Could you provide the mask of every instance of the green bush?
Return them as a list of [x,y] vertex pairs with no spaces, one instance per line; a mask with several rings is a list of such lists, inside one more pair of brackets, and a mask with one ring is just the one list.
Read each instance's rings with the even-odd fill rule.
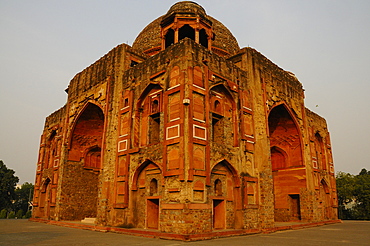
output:
[[32,217],[32,211],[30,210],[28,211],[27,211],[24,217],[27,219],[28,219]]
[[2,209],[0,212],[0,219],[6,219],[7,217],[7,210],[6,209]]
[[15,214],[14,211],[11,211],[8,216],[8,219],[14,219],[15,218]]
[[23,215],[23,210],[21,209],[19,210],[18,210],[15,217],[19,219],[21,219]]

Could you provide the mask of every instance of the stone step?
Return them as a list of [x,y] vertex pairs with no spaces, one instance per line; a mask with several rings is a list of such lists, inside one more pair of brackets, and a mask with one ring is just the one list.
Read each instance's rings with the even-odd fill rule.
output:
[[86,217],[85,219],[81,220],[81,223],[84,223],[95,224],[95,222],[96,218],[88,218]]

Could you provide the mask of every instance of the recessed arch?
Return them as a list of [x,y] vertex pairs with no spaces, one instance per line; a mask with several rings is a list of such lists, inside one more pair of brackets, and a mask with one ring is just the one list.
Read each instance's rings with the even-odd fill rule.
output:
[[272,169],[273,171],[276,170],[284,168],[288,167],[287,166],[287,157],[288,159],[286,152],[282,149],[276,146],[273,146],[271,149],[271,155]]
[[[147,159],[137,167],[134,173],[132,180],[132,190],[136,190],[138,189],[137,185],[137,181],[140,174],[148,165],[152,165],[158,168],[162,174],[162,168],[154,162],[149,159]],[[160,184],[162,182],[161,180]]]
[[234,98],[231,92],[224,84],[224,83],[220,82],[222,83],[218,83],[210,87],[210,92],[214,91],[220,93],[224,94],[229,100],[235,104]]
[[195,41],[195,29],[190,26],[189,24],[187,24],[183,25],[180,29],[179,27],[179,41],[185,38],[189,38]]
[[142,108],[141,107],[143,103],[143,102],[148,95],[150,93],[154,91],[159,91],[164,89],[159,85],[155,83],[150,83],[150,84],[146,86],[144,90],[142,92],[138,100],[137,104],[138,108]]
[[288,106],[283,102],[281,103],[276,104],[268,111],[269,122],[268,127],[269,125],[269,132],[270,134],[272,129],[270,129],[271,125],[270,124],[270,117],[276,117],[276,113],[275,115],[274,112],[278,112],[282,113],[285,117],[289,117],[292,121],[292,122],[299,133],[300,133],[300,129],[299,129],[297,120],[295,115],[292,110],[290,110]]
[[157,179],[153,178],[152,178],[150,182],[150,194],[148,195],[152,196],[157,194],[158,192],[158,183]]
[[[63,164],[66,170],[68,170],[70,179],[64,180],[65,194],[69,198],[64,204],[68,209],[61,210],[61,218],[67,220],[80,220],[86,217],[96,217],[97,213],[99,190],[99,179],[102,155],[102,149],[105,126],[105,117],[104,112],[100,106],[92,102],[88,102],[84,106],[75,119],[70,135],[70,145],[68,151],[68,160]],[[90,206],[81,206],[81,200]]]
[[203,46],[207,48],[208,48],[208,36],[206,31],[204,28],[200,30],[199,33],[199,43]]
[[172,45],[173,43],[174,45],[175,37],[175,33],[173,29],[171,28],[169,29],[168,29],[166,34],[165,35],[165,48],[166,48]]
[[43,182],[41,187],[42,187],[40,191],[42,192],[46,192],[48,186],[51,182],[51,180],[48,176]]
[[[306,173],[304,169],[299,167],[304,167],[302,140],[301,132],[298,123],[297,118],[291,109],[284,103],[276,104],[269,112],[268,117],[268,130],[270,145],[271,166],[273,173],[274,201],[275,221],[290,221],[300,219],[300,193],[302,189],[306,188],[306,181],[305,177]],[[297,184],[292,187],[291,183]]]
[[287,108],[285,104],[279,104],[271,109],[268,116],[268,126],[270,141],[270,146],[275,147],[275,149],[284,154],[284,156],[288,162],[286,162],[286,167],[295,167],[304,165],[303,161],[302,138],[300,129],[298,126],[296,118],[292,112]]
[[324,179],[323,178],[320,182],[320,183],[322,186],[326,194],[329,194],[330,192],[329,185],[328,187],[328,182]]
[[327,168],[327,164],[325,151],[324,142],[323,138],[319,132],[320,131],[316,131],[314,138],[315,136],[314,145],[315,143],[314,150],[314,154],[318,163],[318,168],[321,169],[326,170]]
[[[73,126],[70,133],[68,142],[69,144],[68,148],[71,149],[73,142],[73,135],[79,122],[83,116],[86,116],[92,118],[94,117],[102,121],[104,127],[104,121],[105,119],[104,112],[101,106],[97,104],[91,102],[87,102],[79,112],[77,116],[74,120],[72,124]],[[91,112],[95,112],[94,116],[91,115]]]
[[214,165],[211,169],[212,170],[211,173],[214,172],[215,169],[217,169],[217,166],[225,166],[227,169],[232,175],[234,182],[235,187],[240,187],[241,184],[238,173],[234,167],[230,164],[230,162],[225,159],[222,159]]
[[138,228],[145,228],[158,229],[159,226],[160,210],[159,211],[160,198],[162,194],[162,190],[163,181],[162,170],[159,165],[148,159],[141,164],[137,167],[134,173],[132,181],[131,192],[131,196],[135,210],[133,213],[133,224]]
[[85,151],[86,154],[84,156],[84,166],[85,168],[89,168],[97,170],[101,168],[101,147],[100,147],[97,145],[95,145]]
[[222,181],[220,179],[216,179],[214,183],[214,192],[215,196],[223,196],[223,192]]
[[221,104],[219,100],[215,100],[214,103],[214,108],[213,106],[214,110],[214,111],[219,112],[221,112]]

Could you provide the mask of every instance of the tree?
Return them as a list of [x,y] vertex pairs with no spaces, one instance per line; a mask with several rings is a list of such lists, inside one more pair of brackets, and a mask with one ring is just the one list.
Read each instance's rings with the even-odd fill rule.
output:
[[16,197],[15,196],[15,187],[19,180],[19,178],[14,175],[15,171],[11,169],[8,169],[1,159],[0,162],[0,210],[5,209],[12,209],[12,204]]
[[2,209],[0,212],[0,219],[6,219],[7,217],[7,209]]
[[16,200],[14,206],[16,211],[20,210],[24,211],[24,213],[28,211],[29,205],[29,201],[33,201],[32,200],[34,185],[31,183],[25,182],[21,187],[16,189],[15,192],[16,196]]
[[354,175],[347,173],[342,172],[338,172],[336,178],[338,196],[339,214],[339,218],[342,219],[370,220],[370,172],[363,168],[358,175]]
[[354,175],[347,173],[342,172],[338,172],[336,176],[336,182],[338,198],[338,210],[339,218],[342,219],[353,219],[351,214],[351,210],[346,208],[351,207],[351,205],[354,201],[354,188],[355,182]]
[[356,200],[355,213],[356,220],[357,219],[366,220],[370,220],[370,171],[365,170],[367,169],[362,169],[360,173],[356,177],[356,183],[354,191],[354,196]]

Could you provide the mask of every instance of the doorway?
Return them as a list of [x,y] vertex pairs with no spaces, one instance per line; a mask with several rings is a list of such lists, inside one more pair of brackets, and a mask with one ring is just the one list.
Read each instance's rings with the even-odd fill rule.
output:
[[152,229],[158,229],[159,219],[159,199],[148,199],[147,202],[147,228]]
[[292,194],[294,195],[289,195],[290,199],[291,215],[291,221],[294,221],[301,220],[300,203],[300,201],[299,194]]
[[214,229],[220,230],[221,229],[225,229],[226,220],[225,202],[224,200],[213,200],[213,225]]

